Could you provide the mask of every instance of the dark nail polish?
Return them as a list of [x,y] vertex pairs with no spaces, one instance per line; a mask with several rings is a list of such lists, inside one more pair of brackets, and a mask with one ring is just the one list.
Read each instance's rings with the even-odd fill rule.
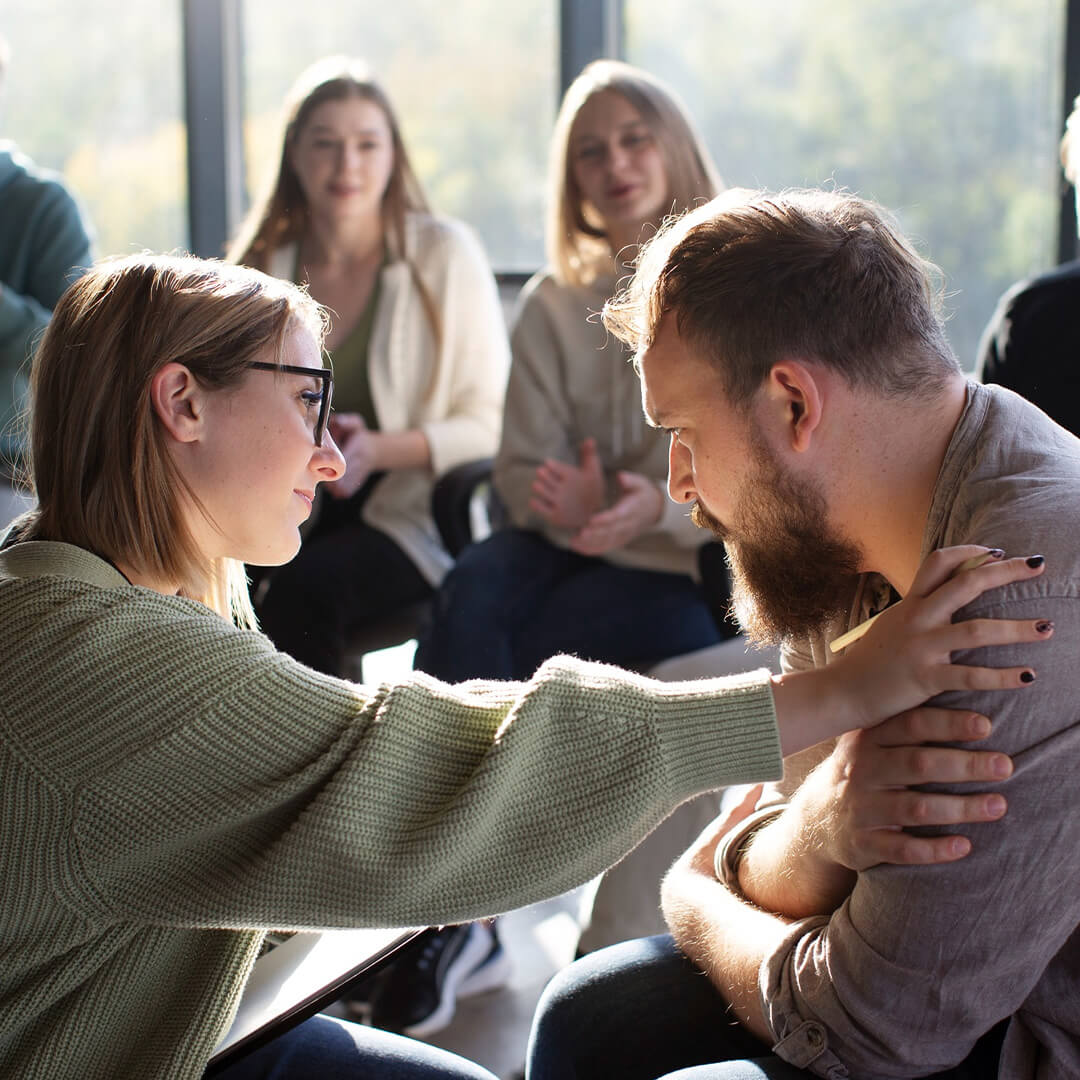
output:
[[1054,627],[1054,622],[1047,620],[1041,620],[1035,624],[1036,631],[1040,633],[1049,633]]
[[1029,670],[1026,670],[1020,673],[1020,680],[1022,683],[1029,684],[1035,680],[1035,673]]
[[1034,555],[1029,557],[1025,560],[1027,566],[1033,569],[1042,566],[1045,561],[1044,555]]
[[988,551],[989,558],[1000,559],[1004,557],[1005,553],[1003,549],[997,548],[993,548]]

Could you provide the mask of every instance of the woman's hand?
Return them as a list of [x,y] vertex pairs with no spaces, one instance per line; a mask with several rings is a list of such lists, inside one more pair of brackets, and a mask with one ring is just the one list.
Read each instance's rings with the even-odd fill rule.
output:
[[332,414],[330,421],[330,431],[346,462],[346,471],[338,480],[325,484],[326,491],[335,498],[344,499],[351,497],[360,489],[376,466],[377,440],[378,434],[369,430],[361,416],[354,413]]
[[936,550],[922,564],[906,598],[882,614],[862,640],[851,646],[835,666],[845,679],[858,711],[859,727],[865,727],[913,707],[938,694],[950,690],[994,690],[1020,687],[1034,680],[1035,672],[1029,667],[992,668],[952,664],[951,652],[996,645],[1047,640],[1053,633],[1052,623],[1040,620],[975,619],[954,623],[951,617],[986,590],[1040,575],[1045,567],[1041,557],[1005,559],[1001,554],[976,569],[960,569],[972,557],[997,553],[973,545]]
[[581,443],[579,465],[575,466],[549,458],[536,470],[531,488],[529,509],[555,528],[581,529],[604,504],[605,490],[603,471],[594,439],[588,437]]
[[622,493],[612,506],[591,516],[570,543],[571,549],[583,555],[598,556],[623,547],[644,532],[656,525],[662,514],[665,496],[656,483],[644,475],[631,472],[619,472],[617,479]]
[[1038,576],[1044,570],[1041,557],[1005,559],[999,554],[977,569],[960,570],[964,563],[975,556],[994,554],[991,549],[972,545],[938,550],[925,559],[906,598],[882,614],[863,639],[850,646],[839,660],[819,670],[774,678],[774,694],[785,755],[846,731],[873,725],[948,690],[985,690],[1019,688],[1035,679],[1031,667],[988,668],[951,663],[951,652],[995,645],[1048,640],[1054,627],[1045,620],[975,619],[953,623],[952,615],[988,589]]

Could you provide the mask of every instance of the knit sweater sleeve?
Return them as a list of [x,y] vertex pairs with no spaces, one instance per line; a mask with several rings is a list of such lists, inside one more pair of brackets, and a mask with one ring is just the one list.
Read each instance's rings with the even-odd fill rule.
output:
[[[72,824],[67,901],[95,917],[168,925],[288,928],[439,923],[507,910],[571,888],[609,866],[686,797],[731,782],[777,776],[781,761],[767,674],[667,685],[604,666],[555,657],[528,684],[470,683],[451,688],[418,673],[400,685],[365,688],[317,674],[273,651],[263,637],[203,622],[193,632],[149,633],[116,644],[128,659],[99,657],[97,702],[82,702],[79,768],[96,774],[80,788]],[[125,675],[114,680],[108,664],[115,661]],[[191,657],[203,657],[193,677]]]

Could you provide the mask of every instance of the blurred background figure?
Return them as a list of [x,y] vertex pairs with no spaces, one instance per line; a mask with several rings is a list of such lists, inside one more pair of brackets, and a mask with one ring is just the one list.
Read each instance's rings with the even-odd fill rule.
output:
[[254,597],[261,626],[279,648],[320,671],[340,675],[350,634],[430,595],[451,565],[432,518],[431,499],[435,478],[465,461],[492,456],[496,447],[509,353],[494,279],[477,239],[464,224],[433,216],[414,172],[390,102],[361,61],[336,56],[319,61],[301,75],[288,96],[279,159],[269,185],[244,222],[228,258],[304,285],[330,313],[327,347],[334,369],[332,433],[348,464],[344,477],[326,486],[299,554],[284,567],[263,573]]
[[[1072,433],[1080,436],[1080,260],[1074,260],[1030,279],[1019,282],[1005,293],[982,336],[976,370],[981,381],[1006,386],[1032,402]],[[1075,186],[1080,168],[1080,98],[1076,99],[1061,142],[1061,159],[1066,179]]]
[[[552,135],[548,183],[547,264],[523,289],[511,336],[512,363],[493,484],[511,525],[463,551],[438,595],[430,634],[419,645],[415,666],[449,682],[477,677],[527,679],[547,657],[563,652],[643,670],[668,657],[706,650],[737,632],[725,619],[729,587],[722,552],[667,495],[668,437],[645,424],[638,381],[628,350],[606,332],[596,317],[637,254],[637,247],[668,214],[677,214],[713,196],[722,184],[682,102],[654,76],[624,63],[604,59],[588,65],[566,91]],[[658,902],[660,876],[718,810],[718,796],[707,795],[681,808],[598,885],[578,951],[664,930]],[[707,659],[693,676],[759,666],[738,643],[740,665],[719,667]],[[707,596],[699,573],[703,564],[712,570]]]
[[[26,395],[30,357],[60,295],[93,261],[89,226],[77,203],[56,174],[39,168],[10,142],[0,141],[0,474],[0,520],[5,523],[24,502],[10,487],[24,448],[19,415]],[[11,54],[6,40],[0,36],[0,117],[2,113],[4,84]]]
[[607,334],[595,317],[634,258],[640,238],[665,218],[717,193],[717,173],[680,102],[657,79],[622,62],[598,61],[588,65],[567,91],[555,125],[550,157],[547,266],[523,290],[511,336],[513,360],[494,475],[494,487],[512,525],[464,551],[440,592],[431,633],[419,646],[416,666],[450,682],[475,677],[527,679],[548,656],[563,652],[637,668],[713,644],[735,628],[719,626],[699,581],[698,553],[707,538],[667,496],[667,437],[644,422],[638,381],[627,350]]

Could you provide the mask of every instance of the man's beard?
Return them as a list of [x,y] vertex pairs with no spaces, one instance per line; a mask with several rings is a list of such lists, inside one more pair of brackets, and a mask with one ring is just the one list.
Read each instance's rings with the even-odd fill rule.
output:
[[850,600],[852,579],[858,573],[862,555],[859,546],[828,531],[826,501],[820,490],[785,473],[762,443],[755,446],[764,463],[748,481],[733,512],[731,526],[725,527],[697,501],[690,512],[695,525],[710,529],[725,545],[732,577],[732,609],[749,642],[761,646],[781,643],[786,638],[801,638],[824,628],[831,618],[845,611]]

